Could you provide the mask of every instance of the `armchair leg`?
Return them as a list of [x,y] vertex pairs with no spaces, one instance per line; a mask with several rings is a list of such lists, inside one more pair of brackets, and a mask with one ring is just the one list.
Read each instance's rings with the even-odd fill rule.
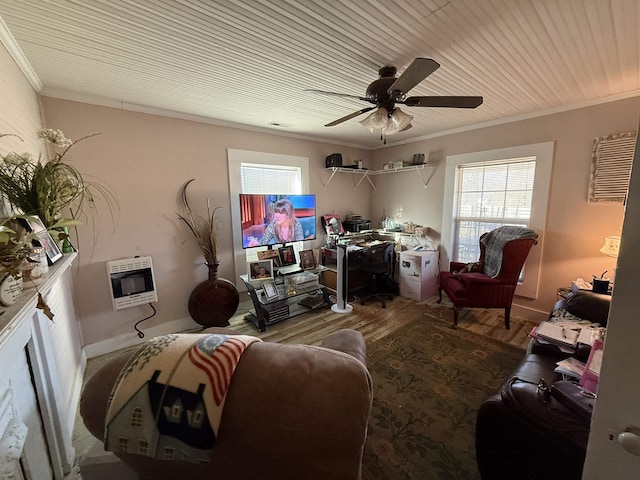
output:
[[457,328],[458,320],[458,310],[454,305],[452,309],[453,311],[453,322],[451,326],[452,329],[456,329]]
[[440,304],[442,300],[442,289],[440,288],[438,288],[438,298],[437,303]]
[[508,331],[510,328],[510,311],[511,307],[510,306],[506,308],[505,309],[505,327]]

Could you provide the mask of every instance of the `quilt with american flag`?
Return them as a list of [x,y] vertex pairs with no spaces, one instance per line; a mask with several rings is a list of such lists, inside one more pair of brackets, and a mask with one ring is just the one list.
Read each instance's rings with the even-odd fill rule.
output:
[[130,359],[121,372],[112,390],[108,405],[105,427],[105,450],[144,455],[161,459],[181,460],[200,463],[210,461],[222,416],[228,388],[234,371],[244,351],[260,338],[243,335],[206,334],[172,334],[154,338],[145,343]]

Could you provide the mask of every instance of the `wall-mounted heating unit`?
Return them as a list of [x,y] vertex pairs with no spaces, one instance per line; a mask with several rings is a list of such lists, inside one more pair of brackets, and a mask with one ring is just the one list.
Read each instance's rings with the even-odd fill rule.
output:
[[146,304],[157,301],[157,293],[155,287],[155,282],[151,257],[145,256],[112,261],[107,262],[107,270],[111,287],[111,292],[114,309],[118,310],[135,306]]

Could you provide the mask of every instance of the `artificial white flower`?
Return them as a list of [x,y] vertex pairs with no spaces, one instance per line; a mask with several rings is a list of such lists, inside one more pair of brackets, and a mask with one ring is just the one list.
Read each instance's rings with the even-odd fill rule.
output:
[[46,140],[59,147],[64,148],[70,147],[73,143],[73,141],[66,138],[61,130],[57,129],[45,129],[38,132],[38,137]]

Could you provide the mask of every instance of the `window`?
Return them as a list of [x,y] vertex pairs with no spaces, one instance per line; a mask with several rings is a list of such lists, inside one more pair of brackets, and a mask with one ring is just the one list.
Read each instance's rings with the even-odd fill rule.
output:
[[277,193],[283,193],[298,194],[302,193],[301,186],[301,169],[298,167],[261,164],[242,163],[240,171],[242,188],[240,193],[254,193],[258,194]]
[[119,451],[122,452],[128,452],[129,443],[129,439],[126,437],[119,437],[118,441],[119,445]]
[[178,421],[180,418],[182,412],[182,408],[180,404],[176,403],[171,407],[171,411],[170,415],[174,420]]
[[462,164],[457,167],[456,180],[457,181],[454,223],[454,248],[452,252],[452,260],[467,263],[477,261],[480,255],[478,240],[481,234],[504,225],[516,225],[528,227],[531,213],[536,162],[535,158],[506,159],[497,163],[479,164]]
[[138,407],[134,408],[131,415],[130,424],[131,427],[141,427],[143,423],[143,418],[142,409],[143,408]]
[[[235,269],[237,277],[246,272],[246,262],[256,260],[258,249],[254,248],[243,250],[242,243],[239,193],[271,193],[266,190],[281,190],[277,193],[304,193],[309,192],[309,158],[303,157],[230,149],[228,149],[229,184]],[[303,244],[294,245],[295,250],[300,250]],[[242,288],[239,281],[238,288]]]
[[146,455],[148,452],[149,443],[148,441],[144,439],[140,439],[138,443],[139,447],[138,449],[138,453],[142,455]]
[[462,261],[477,261],[479,254],[478,241],[481,233],[501,225],[526,225],[538,233],[538,245],[531,250],[528,256],[522,284],[517,287],[516,295],[536,299],[540,275],[541,253],[543,244],[553,159],[554,142],[547,142],[464,154],[447,156],[446,161],[441,245],[440,254],[442,268],[447,271],[450,259]]
[[174,448],[170,447],[164,447],[163,450],[162,459],[169,460],[173,459],[174,457]]

